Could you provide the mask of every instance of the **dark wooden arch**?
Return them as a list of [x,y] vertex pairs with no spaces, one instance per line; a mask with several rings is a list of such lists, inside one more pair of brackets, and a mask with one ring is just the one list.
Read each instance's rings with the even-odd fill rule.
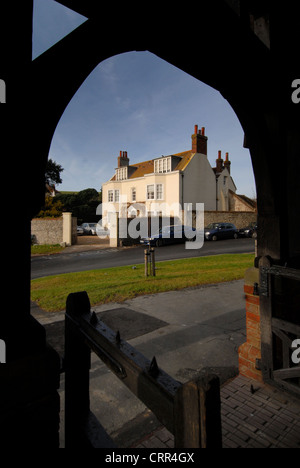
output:
[[[284,4],[267,0],[213,0],[184,4],[152,7],[98,2],[91,0],[62,0],[58,2],[86,16],[88,21],[32,62],[32,22],[33,0],[16,3],[7,0],[0,5],[2,14],[0,77],[6,83],[6,103],[0,105],[1,148],[3,181],[8,182],[16,199],[3,200],[2,215],[4,220],[17,220],[15,228],[9,232],[9,242],[3,243],[3,250],[8,245],[13,247],[9,261],[4,263],[3,300],[12,300],[11,304],[2,307],[0,315],[0,339],[5,340],[8,359],[14,365],[13,383],[9,374],[2,375],[2,387],[8,402],[0,415],[8,415],[5,427],[0,428],[1,442],[6,445],[14,444],[16,426],[22,433],[22,442],[28,446],[55,446],[59,406],[55,392],[59,379],[59,367],[56,357],[46,350],[45,330],[30,316],[30,221],[44,202],[44,171],[53,134],[65,108],[91,71],[102,61],[117,54],[135,50],[147,50],[218,90],[233,108],[245,132],[245,140],[251,155],[258,196],[258,256],[263,258],[263,263],[300,270],[299,210],[300,190],[300,105],[292,102],[292,81],[300,78],[300,64],[297,58],[300,39],[299,19],[293,10],[293,2],[286,0]],[[267,291],[261,295],[263,312],[272,320],[272,304]],[[267,25],[267,42],[262,36],[256,22],[261,17]],[[42,414],[38,425],[29,410],[28,402],[35,415]],[[265,343],[266,355],[270,355],[271,342],[268,337]],[[42,401],[48,402],[44,408],[40,406]],[[19,418],[23,402],[25,410]],[[15,398],[22,394],[22,402]]]

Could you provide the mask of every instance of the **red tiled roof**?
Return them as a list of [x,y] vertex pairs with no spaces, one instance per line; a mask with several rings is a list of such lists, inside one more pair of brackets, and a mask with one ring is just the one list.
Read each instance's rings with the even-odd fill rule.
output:
[[[129,167],[132,170],[132,174],[128,178],[131,179],[142,177],[146,175],[146,174],[150,174],[154,172],[154,159],[130,165]],[[181,158],[174,170],[184,170],[192,158],[194,154],[191,150],[168,156],[174,156]],[[110,180],[112,181],[116,180],[115,174]]]
[[147,174],[153,173],[154,171],[154,160],[151,160],[147,161],[131,165],[129,166],[132,168],[136,168],[136,169],[131,175],[129,178],[130,179],[141,177],[142,177]]

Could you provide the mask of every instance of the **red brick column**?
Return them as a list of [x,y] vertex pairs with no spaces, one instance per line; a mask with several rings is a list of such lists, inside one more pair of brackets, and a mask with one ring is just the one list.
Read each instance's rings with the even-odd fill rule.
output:
[[254,294],[254,284],[259,282],[259,269],[253,267],[246,271],[245,278],[244,288],[246,304],[246,319],[247,341],[239,347],[238,353],[239,355],[239,372],[240,374],[255,380],[262,381],[262,375],[261,371],[257,369],[257,359],[261,359],[261,341],[260,318],[259,296]]

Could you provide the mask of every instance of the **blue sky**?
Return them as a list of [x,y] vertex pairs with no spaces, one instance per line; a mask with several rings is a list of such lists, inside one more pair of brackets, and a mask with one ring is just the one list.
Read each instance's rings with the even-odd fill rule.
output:
[[[77,191],[89,188],[100,190],[102,183],[108,180],[113,175],[120,149],[127,152],[131,164],[161,156],[181,152],[191,148],[191,135],[196,124],[200,127],[205,127],[208,138],[208,159],[213,167],[220,149],[223,156],[228,152],[231,162],[231,173],[237,187],[237,193],[253,197],[256,192],[251,160],[248,149],[243,148],[243,131],[237,118],[230,106],[220,93],[152,54],[148,52],[131,52],[115,56],[99,64],[82,85],[66,109],[56,129],[52,142],[49,156],[64,168],[62,175],[63,182],[57,188],[61,190],[72,190]],[[87,19],[51,0],[34,0],[33,39],[33,59],[42,53]]]

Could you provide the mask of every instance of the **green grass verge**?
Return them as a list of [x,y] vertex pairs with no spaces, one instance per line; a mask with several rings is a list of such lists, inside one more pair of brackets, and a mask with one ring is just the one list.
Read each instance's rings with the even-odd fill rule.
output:
[[50,254],[57,253],[65,249],[64,248],[59,244],[53,244],[55,245],[49,244],[40,244],[42,245],[36,244],[38,245],[32,245],[31,248],[31,253],[32,255],[39,254]]
[[121,302],[139,295],[151,294],[197,286],[243,279],[246,269],[253,266],[254,254],[240,254],[228,255],[222,255],[160,262],[156,264],[157,269],[155,277],[150,276],[146,278],[144,274],[144,265],[118,267],[44,277],[39,279],[31,280],[31,298],[43,309],[50,312],[64,310],[68,294],[73,292],[86,291],[92,305],[107,303],[113,301]]

